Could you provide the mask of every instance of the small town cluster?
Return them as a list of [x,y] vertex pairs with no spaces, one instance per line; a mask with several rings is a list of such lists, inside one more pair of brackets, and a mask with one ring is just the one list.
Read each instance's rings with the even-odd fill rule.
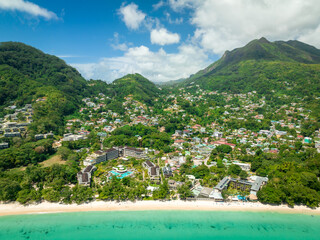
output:
[[[154,104],[150,105],[134,99],[131,95],[127,96],[121,104],[112,109],[106,109],[109,98],[101,93],[97,96],[83,99],[83,106],[78,113],[66,120],[65,135],[60,136],[49,133],[38,133],[34,135],[35,141],[48,138],[54,139],[53,148],[57,149],[69,146],[75,152],[80,153],[78,161],[80,170],[77,174],[78,184],[91,187],[103,186],[113,180],[133,179],[143,184],[146,191],[143,197],[151,198],[165,183],[169,190],[171,199],[210,199],[216,201],[258,201],[257,193],[268,181],[268,177],[261,166],[247,160],[246,156],[253,156],[260,152],[268,153],[272,156],[288,149],[295,149],[298,153],[301,149],[314,148],[320,153],[320,129],[312,129],[305,126],[305,122],[313,122],[309,117],[311,111],[304,107],[303,99],[296,103],[285,104],[276,109],[265,105],[265,98],[259,98],[255,91],[244,94],[229,94],[201,90],[199,86],[192,86],[194,94],[182,89],[154,100]],[[30,103],[18,110],[15,105],[8,108],[12,113],[1,119],[0,132],[2,139],[26,137],[26,129],[32,121],[33,109]],[[3,140],[0,144],[0,149],[8,148],[10,143]],[[87,140],[93,138],[97,139],[94,144]]]

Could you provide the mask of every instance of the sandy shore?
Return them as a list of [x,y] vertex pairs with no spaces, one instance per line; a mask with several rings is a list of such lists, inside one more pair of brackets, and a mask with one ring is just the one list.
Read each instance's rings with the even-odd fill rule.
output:
[[90,203],[78,205],[74,204],[70,205],[44,202],[39,204],[34,204],[26,206],[21,205],[18,203],[0,204],[0,216],[10,215],[31,214],[57,213],[62,212],[74,212],[97,211],[133,211],[156,210],[186,210],[209,211],[263,211],[285,213],[292,213],[305,214],[320,215],[320,208],[312,209],[302,206],[297,206],[293,208],[290,208],[284,205],[276,206],[265,205],[258,203],[218,203],[210,201],[187,201],[176,200],[172,201],[168,201],[164,202],[160,201],[148,201],[126,202],[113,202],[95,201]]

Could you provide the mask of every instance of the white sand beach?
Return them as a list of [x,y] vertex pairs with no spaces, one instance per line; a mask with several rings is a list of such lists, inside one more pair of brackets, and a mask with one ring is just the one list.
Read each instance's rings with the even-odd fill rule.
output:
[[286,205],[276,206],[265,205],[260,203],[249,203],[231,202],[233,203],[206,201],[188,201],[174,200],[172,201],[156,201],[116,202],[94,201],[90,203],[78,205],[74,204],[69,205],[56,203],[43,202],[39,204],[33,204],[25,206],[17,203],[0,204],[0,216],[10,215],[33,214],[58,213],[61,212],[74,212],[97,211],[135,211],[158,210],[180,210],[187,211],[189,210],[206,211],[263,211],[285,213],[292,213],[303,214],[320,215],[320,208],[315,209],[311,209],[304,206],[295,206],[294,208],[290,208]]

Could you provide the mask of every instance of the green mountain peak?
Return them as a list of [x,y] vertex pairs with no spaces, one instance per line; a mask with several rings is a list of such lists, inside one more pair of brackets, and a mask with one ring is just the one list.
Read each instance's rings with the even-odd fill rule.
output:
[[131,95],[134,99],[150,103],[155,97],[157,97],[160,92],[160,91],[156,85],[152,82],[146,78],[141,75],[141,74],[136,73],[134,74],[128,74],[121,78],[114,80],[112,84],[114,89],[115,92],[116,90],[117,96],[118,96],[122,97],[121,98]]

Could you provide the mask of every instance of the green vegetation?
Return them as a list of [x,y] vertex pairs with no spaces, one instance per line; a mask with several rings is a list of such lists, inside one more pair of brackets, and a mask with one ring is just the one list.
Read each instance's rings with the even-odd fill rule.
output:
[[[74,112],[80,106],[82,97],[88,94],[88,90],[86,80],[73,68],[68,65],[62,60],[54,56],[46,54],[25,44],[13,42],[5,42],[0,44],[0,115],[3,115],[3,108],[13,101],[17,106],[21,106],[25,104],[34,103],[35,112],[33,126],[30,128],[37,133],[42,133],[50,131],[61,134],[63,130],[65,116]],[[40,97],[42,101],[36,102]]]
[[193,83],[200,85],[203,89],[214,90],[236,93],[243,93],[255,91],[266,97],[268,104],[275,105],[283,104],[278,96],[290,96],[295,99],[298,97],[303,98],[308,97],[309,104],[316,117],[319,117],[320,102],[314,97],[320,97],[320,50],[306,44],[297,41],[279,42],[270,42],[263,38],[251,42],[244,47],[236,49],[230,52],[227,51],[221,59],[191,77],[183,82],[176,85],[193,87]]
[[31,164],[36,164],[45,160],[52,154],[54,153],[52,146],[53,140],[48,139],[44,139],[36,142],[29,142],[25,143],[18,147],[13,147],[6,149],[2,150],[0,156],[0,171],[17,167],[24,166]]
[[[9,148],[0,150],[0,201],[17,201],[23,204],[43,201],[69,203],[80,203],[90,201],[97,195],[99,199],[116,201],[150,199],[186,199],[194,196],[186,174],[194,175],[200,186],[213,188],[225,175],[244,180],[253,175],[268,177],[269,181],[258,193],[258,200],[263,203],[296,205],[301,204],[316,208],[320,203],[320,156],[316,149],[319,140],[320,118],[320,50],[296,41],[270,43],[266,39],[254,40],[246,46],[226,53],[220,60],[186,80],[160,90],[157,86],[139,74],[130,74],[109,84],[99,80],[85,81],[76,70],[66,65],[62,60],[20,43],[1,43],[0,50],[0,117],[5,116],[2,131],[10,132],[21,131],[22,137],[1,137],[0,143],[8,143]],[[77,185],[76,176],[80,169],[84,169],[83,160],[101,148],[101,143],[107,148],[117,146],[149,148],[148,159],[161,167],[170,164],[174,173],[168,179],[176,181],[177,190],[170,190],[167,180],[163,175],[160,181],[152,179],[142,164],[145,160],[120,158],[98,164],[89,187]],[[25,109],[14,110],[5,107],[15,105],[19,108],[26,103],[32,103],[33,113],[31,124],[21,129],[16,128],[6,129],[9,121],[26,121],[30,113],[24,114]],[[120,165],[133,172],[135,177],[110,178],[110,171]],[[64,142],[56,150],[64,133],[85,134],[87,138],[83,140]],[[234,184],[230,184],[229,188],[223,192],[223,196],[248,195],[249,185],[245,192]],[[35,134],[54,132],[54,138],[35,141]],[[242,171],[235,161],[251,163],[251,172]],[[203,163],[195,167],[195,158]],[[153,192],[146,190],[149,185],[155,188]],[[222,144],[216,147],[218,139]]]
[[116,80],[112,82],[112,87],[117,97],[121,99],[129,95],[132,95],[132,98],[153,105],[153,100],[159,95],[160,91],[156,86],[156,85],[141,75],[136,73],[137,74],[129,74],[125,76],[122,78]]
[[71,111],[81,99],[81,96],[85,94],[86,88],[86,82],[76,70],[68,65],[62,60],[54,56],[46,54],[30,46],[21,43],[11,42],[4,42],[0,44],[0,69],[1,77],[0,106],[2,106],[13,100],[20,106],[24,104],[32,102],[38,98],[47,96],[47,94],[56,92],[61,94],[67,98]]
[[[152,127],[148,127],[141,124],[131,126],[126,126],[119,128],[112,132],[112,136],[108,138],[104,141],[104,145],[108,147],[117,146],[123,146],[125,145],[135,147],[149,147],[160,150],[168,146],[172,143],[170,136],[166,133],[160,133],[156,128]],[[142,136],[140,140],[138,136]]]
[[59,165],[55,164],[50,167],[43,168],[39,166],[28,166],[25,171],[15,170],[1,172],[0,177],[0,201],[17,201],[23,204],[42,201],[40,200],[45,200],[52,202],[73,203],[71,202],[81,203],[92,200],[92,189],[86,187],[77,185],[72,188],[68,185],[77,183],[76,176],[79,169],[70,162],[68,165]]
[[142,195],[146,194],[145,185],[142,183],[134,180],[130,178],[124,178],[121,180],[115,177],[112,178],[112,179],[105,184],[102,188],[98,190],[99,194],[99,198],[103,200],[116,200],[120,201],[129,200],[142,199]]
[[291,150],[287,149],[276,157],[269,154],[261,153],[246,159],[251,162],[251,170],[261,176],[268,176],[269,180],[268,184],[259,191],[258,194],[259,201],[264,203],[277,204],[285,203],[292,206],[298,204],[302,204],[311,207],[317,207],[320,203],[320,183],[318,179],[320,175],[320,154],[310,150],[300,153],[296,153],[294,149]]

